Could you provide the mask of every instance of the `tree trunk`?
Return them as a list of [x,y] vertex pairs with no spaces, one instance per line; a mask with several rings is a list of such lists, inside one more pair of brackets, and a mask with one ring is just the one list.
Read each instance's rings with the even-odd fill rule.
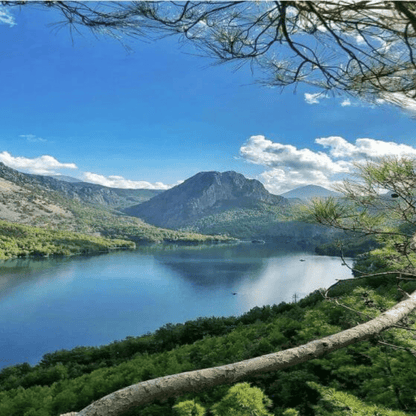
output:
[[110,394],[92,403],[78,413],[69,413],[60,416],[115,416],[135,407],[151,403],[155,401],[192,392],[197,392],[208,389],[218,385],[234,383],[243,379],[263,373],[281,370],[302,363],[347,346],[368,339],[393,326],[410,313],[416,308],[416,290],[409,298],[399,303],[373,320],[355,327],[321,339],[312,341],[298,347],[222,366],[188,372],[157,378],[126,387]]

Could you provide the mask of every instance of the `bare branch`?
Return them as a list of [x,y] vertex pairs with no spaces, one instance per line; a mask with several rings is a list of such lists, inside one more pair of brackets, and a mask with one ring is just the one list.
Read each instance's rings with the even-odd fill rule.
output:
[[404,105],[401,98],[414,99],[416,95],[416,64],[413,51],[416,46],[416,17],[413,2],[365,1],[352,2],[347,0],[336,1],[263,1],[259,2],[233,1],[188,2],[162,1],[98,2],[91,7],[88,2],[63,1],[3,1],[4,6],[37,6],[59,11],[65,19],[59,25],[67,24],[72,32],[84,27],[99,35],[109,35],[121,40],[123,36],[138,38],[168,35],[179,35],[182,41],[189,42],[205,55],[214,58],[216,63],[238,62],[242,63],[249,62],[266,76],[262,83],[282,88],[302,82],[319,87],[324,91],[341,91],[375,101],[380,97],[398,105]]

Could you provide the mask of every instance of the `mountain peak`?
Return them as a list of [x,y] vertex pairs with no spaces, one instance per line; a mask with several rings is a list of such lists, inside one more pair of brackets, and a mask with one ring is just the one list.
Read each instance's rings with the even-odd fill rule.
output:
[[285,198],[270,194],[259,181],[245,178],[242,174],[232,171],[222,172],[209,171],[200,172],[176,186],[139,205],[126,209],[126,213],[139,217],[152,224],[170,228],[177,228],[185,225],[189,222],[217,212],[225,211],[231,208],[244,208],[253,207],[260,203],[275,204],[286,204]]
[[337,197],[341,197],[342,194],[317,185],[308,185],[299,187],[287,192],[280,195],[286,198],[294,198],[303,199],[318,198]]

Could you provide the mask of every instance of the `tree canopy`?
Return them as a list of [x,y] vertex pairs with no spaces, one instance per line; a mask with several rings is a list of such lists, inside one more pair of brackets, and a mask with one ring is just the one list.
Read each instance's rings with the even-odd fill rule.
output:
[[96,34],[110,35],[123,41],[127,37],[156,37],[179,34],[181,41],[192,43],[201,54],[214,58],[216,63],[234,62],[237,66],[248,63],[262,74],[259,79],[266,85],[282,88],[306,83],[320,88],[323,94],[345,92],[372,101],[388,101],[404,107],[414,100],[416,93],[416,64],[414,54],[416,42],[416,3],[408,1],[340,1],[250,1],[171,2],[157,1],[110,2],[80,2],[68,1],[28,2],[24,1],[2,2],[5,6],[16,6],[30,4],[59,10],[64,19],[54,24],[58,27],[69,26],[72,32],[86,27]]

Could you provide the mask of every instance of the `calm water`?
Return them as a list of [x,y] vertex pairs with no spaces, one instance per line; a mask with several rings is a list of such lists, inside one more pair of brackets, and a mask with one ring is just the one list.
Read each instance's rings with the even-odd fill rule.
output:
[[328,287],[338,278],[351,277],[349,269],[341,266],[339,258],[316,256],[310,253],[290,252],[264,245],[243,244],[234,246],[225,246],[178,248],[169,247],[119,252],[99,256],[40,260],[13,260],[0,263],[0,368],[24,361],[34,364],[39,361],[44,353],[63,348],[67,349],[80,345],[98,345],[152,331],[169,322],[177,323],[203,316],[225,316],[242,314],[255,306],[291,301],[294,294],[301,297],[320,287]]

